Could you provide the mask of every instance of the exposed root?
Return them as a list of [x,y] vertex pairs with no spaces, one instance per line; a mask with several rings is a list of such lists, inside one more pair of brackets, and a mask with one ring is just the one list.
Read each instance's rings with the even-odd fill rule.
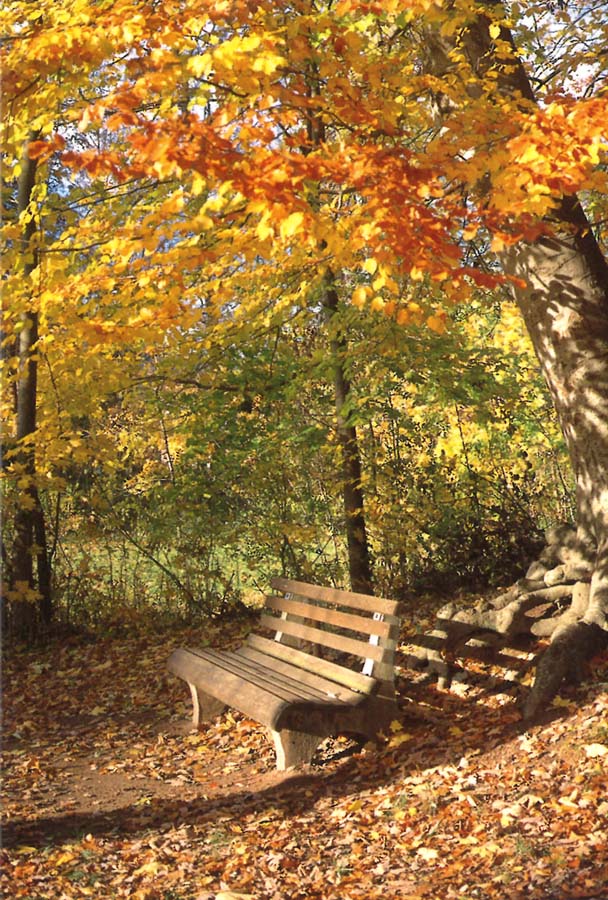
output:
[[534,684],[523,706],[523,717],[527,720],[534,718],[538,713],[545,709],[558,692],[562,682],[578,684],[585,676],[588,664],[591,658],[608,646],[608,633],[597,626],[580,621],[559,629],[549,646],[538,662]]
[[592,615],[594,566],[590,559],[590,548],[582,545],[572,527],[559,525],[546,531],[547,545],[536,561],[532,563],[524,577],[492,599],[480,601],[473,609],[460,609],[452,602],[439,610],[436,628],[416,642],[416,648],[409,656],[409,664],[415,667],[426,667],[429,675],[437,677],[439,686],[449,689],[454,672],[451,660],[460,655],[470,655],[470,647],[486,647],[497,651],[522,638],[549,638],[551,643],[539,661],[534,685],[523,707],[524,718],[532,718],[552,700],[563,681],[578,682],[583,677],[590,659],[608,645],[608,633]]

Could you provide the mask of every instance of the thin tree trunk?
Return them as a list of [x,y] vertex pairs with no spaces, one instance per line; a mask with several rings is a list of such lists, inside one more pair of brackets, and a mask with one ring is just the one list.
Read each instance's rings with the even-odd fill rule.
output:
[[353,591],[364,593],[373,593],[373,578],[364,511],[364,499],[362,485],[362,469],[356,427],[348,422],[347,408],[351,390],[349,381],[345,374],[343,360],[346,349],[345,340],[336,330],[334,318],[338,310],[339,299],[332,275],[328,274],[326,281],[326,287],[323,298],[323,305],[330,332],[330,348],[334,380],[337,438],[340,446],[342,467],[343,500],[348,551],[350,583]]
[[[362,467],[356,428],[348,422],[347,408],[351,390],[349,381],[345,374],[343,361],[346,350],[346,340],[335,328],[335,317],[338,311],[339,301],[334,274],[328,270],[324,281],[322,303],[330,334],[330,350],[333,373],[336,416],[336,430],[340,450],[342,470],[342,489],[348,556],[350,585],[353,591],[369,594],[373,593],[372,567],[364,511],[364,499],[362,485]],[[307,135],[310,148],[319,147],[325,140],[325,126],[321,118],[313,112],[307,118]],[[308,89],[310,98],[321,94],[321,84],[316,64],[311,64],[309,74]],[[309,200],[315,206],[317,202],[316,188],[311,193]]]
[[[20,475],[26,482],[23,492],[25,501],[18,505],[15,516],[11,571],[11,587],[12,595],[10,629],[13,635],[19,639],[32,640],[38,631],[39,613],[47,624],[52,616],[51,588],[44,516],[36,484],[36,460],[33,439],[36,429],[37,393],[37,370],[36,347],[38,339],[38,312],[31,308],[23,313],[16,349],[19,363],[19,371],[16,388],[16,440],[18,451],[16,459]],[[35,184],[37,164],[25,151],[18,187],[18,210],[20,215],[28,210]],[[32,246],[37,224],[31,217],[24,226],[21,239],[21,254],[24,278],[28,278],[35,269],[38,262],[36,249]],[[37,561],[37,578],[34,573],[34,556]]]
[[35,495],[36,506],[34,512],[35,521],[34,526],[34,534],[36,547],[38,591],[40,595],[39,606],[40,619],[43,627],[48,628],[52,622],[53,614],[52,581],[52,575],[51,556],[48,548],[46,523],[43,509],[37,489]]

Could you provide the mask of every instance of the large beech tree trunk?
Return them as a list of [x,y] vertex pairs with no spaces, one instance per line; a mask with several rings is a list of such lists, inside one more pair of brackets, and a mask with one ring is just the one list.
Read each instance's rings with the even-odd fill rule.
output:
[[583,661],[608,641],[608,267],[590,238],[591,232],[579,206],[567,199],[562,206],[561,221],[555,223],[555,236],[515,247],[503,255],[504,271],[526,279],[528,287],[516,289],[515,294],[552,396],[569,451],[576,481],[578,550],[592,565],[591,589],[586,610],[579,620],[554,633],[551,646],[539,664],[534,686],[525,708],[526,715],[533,716],[558,689],[563,678],[576,678],[583,671]]
[[[584,211],[576,197],[564,197],[549,221],[550,235],[516,245],[498,254],[505,272],[525,281],[526,286],[513,289],[552,397],[571,459],[577,489],[577,551],[592,573],[588,601],[575,620],[554,631],[551,645],[538,664],[535,682],[523,712],[528,718],[545,706],[565,679],[577,679],[584,669],[584,663],[600,648],[608,645],[608,264],[597,243]],[[500,71],[494,90],[516,102],[519,96],[527,103],[535,99],[527,74],[515,56],[506,63],[497,59],[489,29],[492,20],[480,14],[449,47],[443,37],[429,36],[429,49],[435,71],[446,72],[451,66],[448,52],[456,45],[464,52],[473,71],[481,77],[489,67]],[[499,37],[513,46],[512,34],[503,26]],[[488,11],[501,5],[495,0],[485,0]],[[467,90],[478,97],[481,89],[475,83]]]

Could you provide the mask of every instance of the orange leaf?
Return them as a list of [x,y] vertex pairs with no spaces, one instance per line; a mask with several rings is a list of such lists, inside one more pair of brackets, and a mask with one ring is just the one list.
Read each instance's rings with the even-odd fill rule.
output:
[[49,140],[40,140],[29,142],[28,151],[29,158],[41,162],[45,161],[56,151],[62,149],[65,145],[65,141],[60,135],[56,134]]

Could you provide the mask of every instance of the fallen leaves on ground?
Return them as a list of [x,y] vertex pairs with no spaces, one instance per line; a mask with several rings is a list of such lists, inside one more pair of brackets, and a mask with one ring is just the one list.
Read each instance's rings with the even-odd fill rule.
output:
[[[598,660],[594,680],[560,699],[545,723],[523,730],[513,696],[483,689],[483,676],[494,677],[490,664],[477,664],[477,681],[457,693],[437,690],[412,671],[402,670],[398,682],[402,712],[380,744],[357,749],[343,738],[324,742],[312,766],[280,774],[274,767],[274,754],[262,727],[230,711],[200,732],[188,732],[189,700],[184,684],[166,674],[165,661],[175,645],[196,645],[199,635],[185,632],[125,639],[80,641],[9,655],[5,667],[5,747],[3,886],[7,896],[28,900],[117,897],[137,900],[231,900],[235,898],[425,898],[527,898],[600,899],[608,882],[608,657]],[[216,645],[238,644],[243,632],[235,626],[211,636]]]

